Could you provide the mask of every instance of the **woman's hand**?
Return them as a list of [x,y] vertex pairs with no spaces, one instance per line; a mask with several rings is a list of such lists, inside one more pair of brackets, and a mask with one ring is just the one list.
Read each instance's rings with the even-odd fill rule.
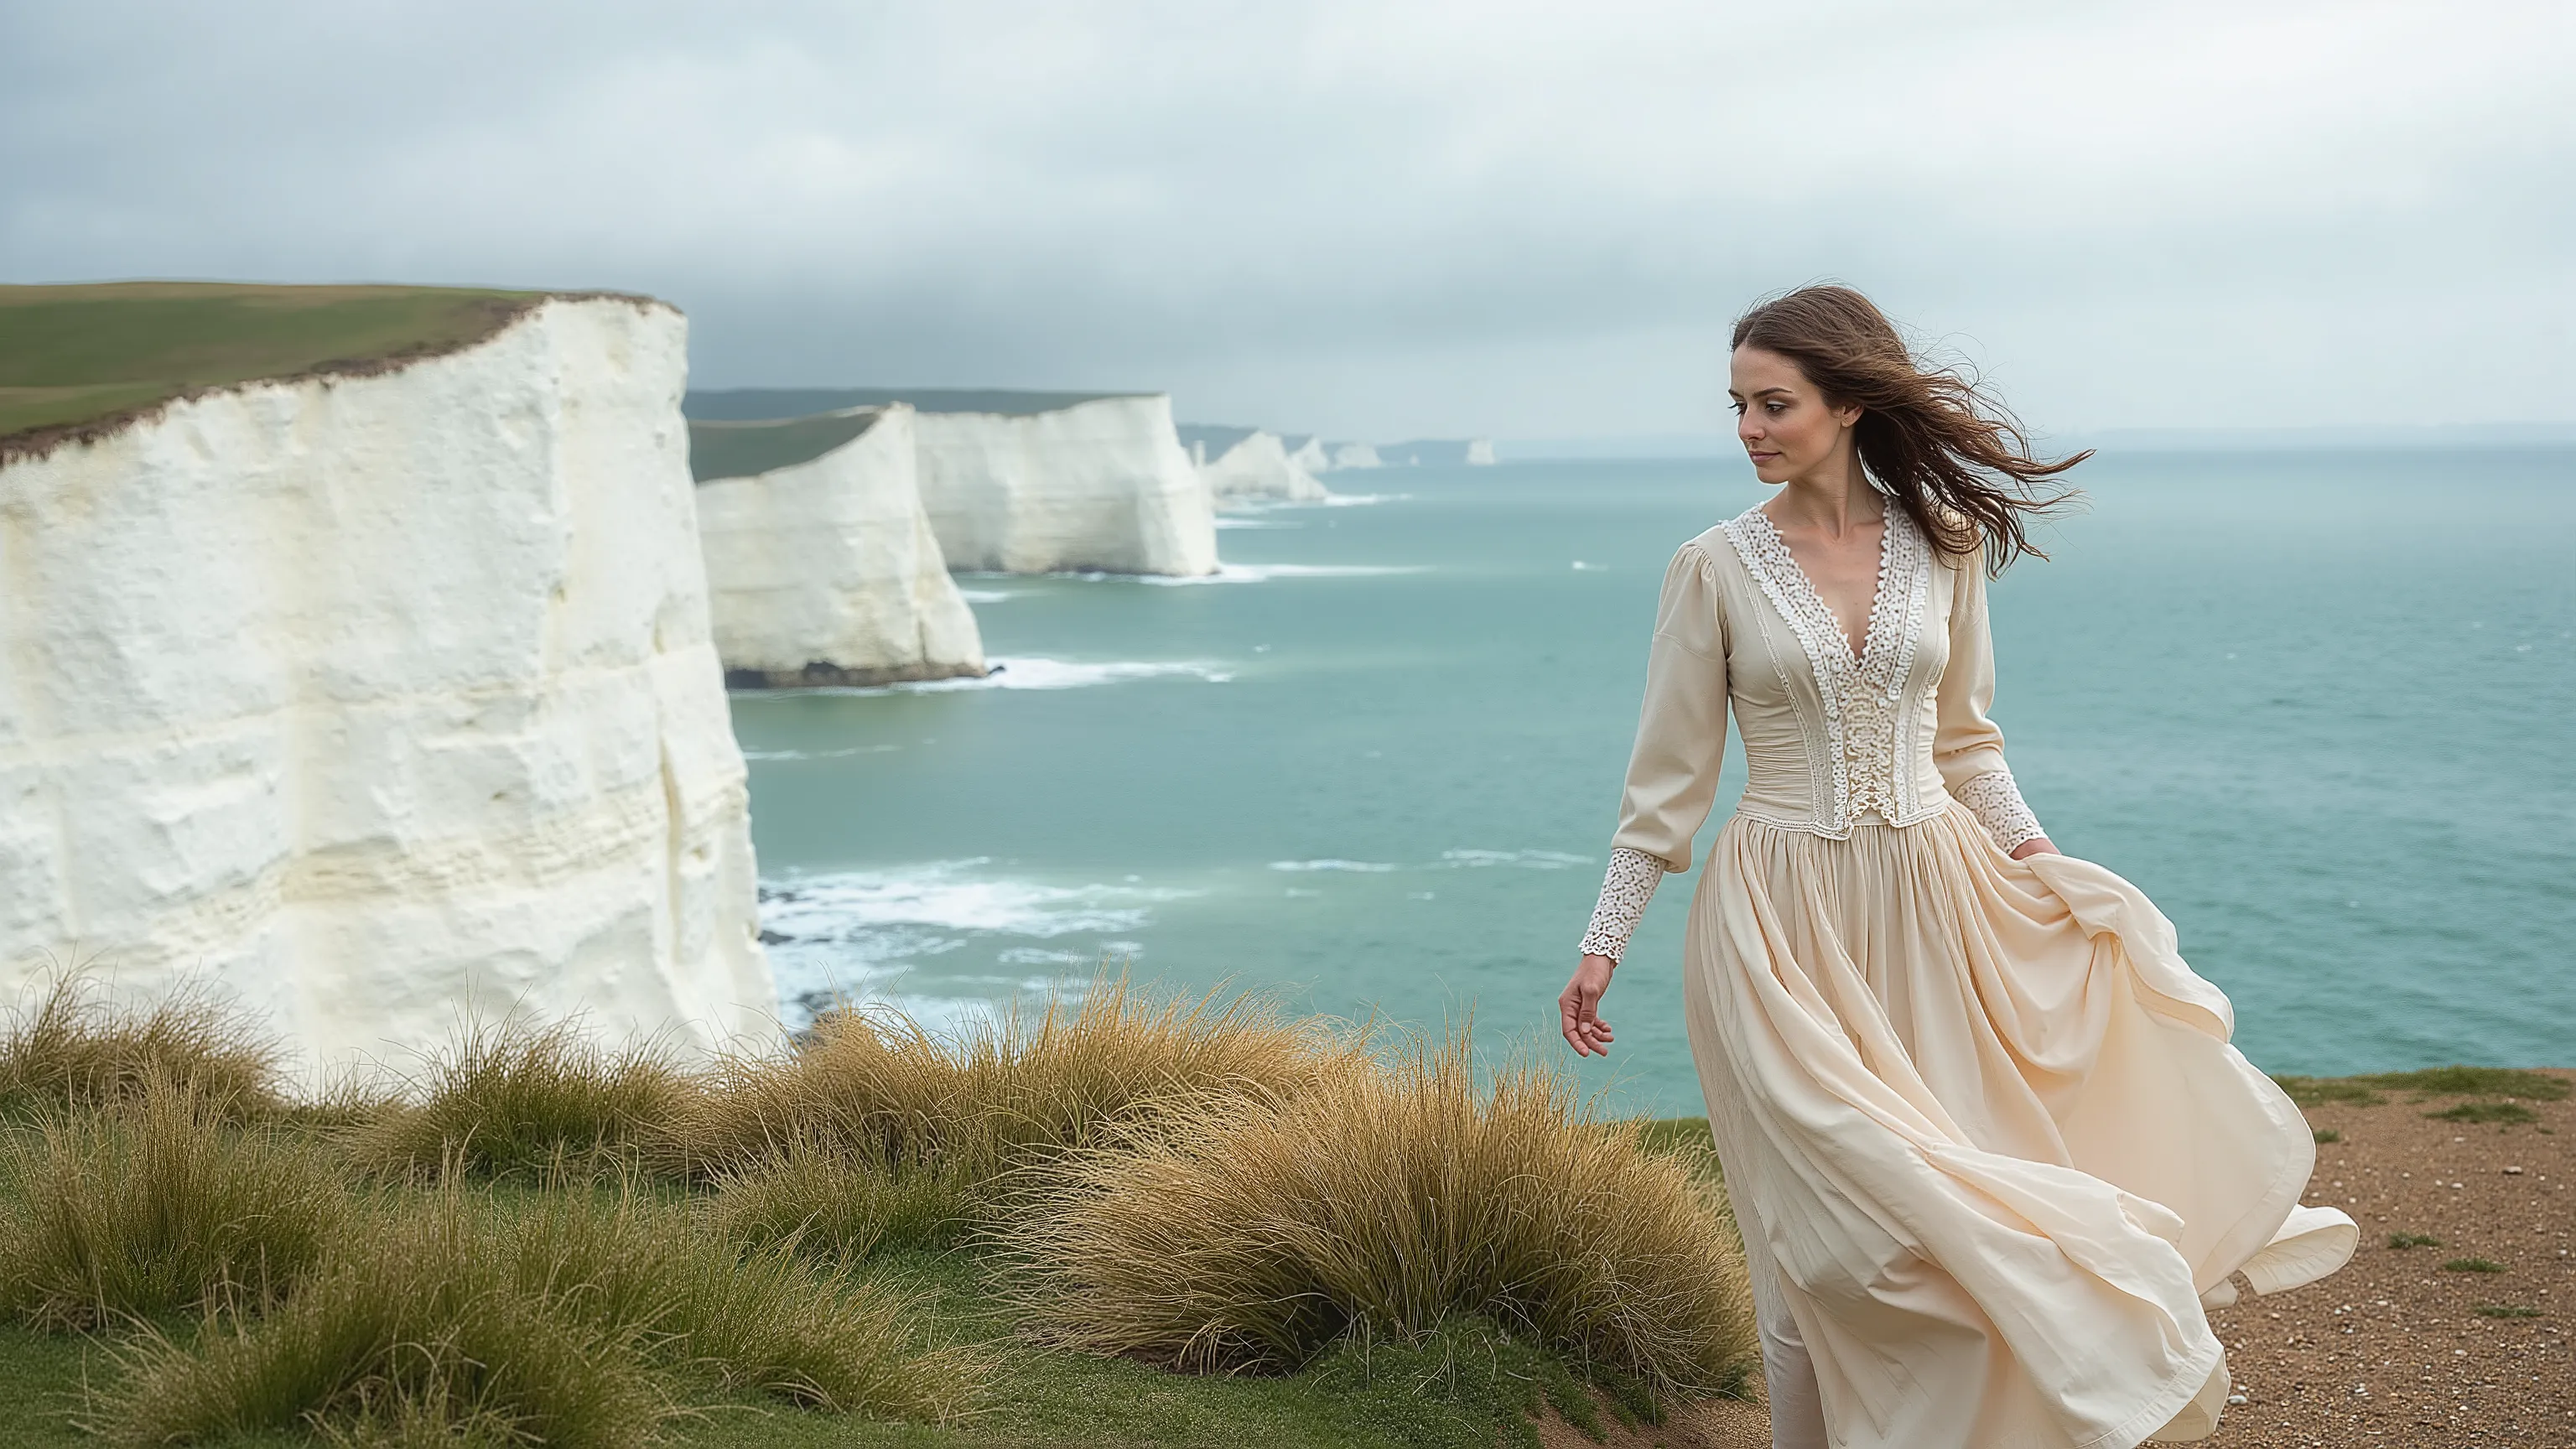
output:
[[2025,841],[2010,852],[2010,857],[2017,860],[2038,854],[2060,854],[2056,847],[2043,835]]
[[1596,1006],[1609,985],[1616,963],[1607,957],[1587,954],[1583,956],[1559,1000],[1563,1036],[1579,1055],[1607,1055],[1613,1035],[1608,1023],[1597,1016]]

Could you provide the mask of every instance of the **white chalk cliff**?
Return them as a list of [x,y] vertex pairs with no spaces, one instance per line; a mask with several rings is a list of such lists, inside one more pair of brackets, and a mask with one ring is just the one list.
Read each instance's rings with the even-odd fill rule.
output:
[[1313,434],[1283,436],[1283,447],[1290,462],[1311,475],[1329,471],[1333,464],[1321,438]]
[[1179,429],[1218,507],[1287,502],[1319,502],[1329,496],[1324,486],[1304,467],[1292,459],[1280,435],[1260,429],[1193,425]]
[[897,681],[984,675],[986,667],[975,619],[949,573],[918,489],[914,409],[895,404],[790,420],[739,422],[696,420],[690,424],[700,537],[708,578],[715,644],[732,688],[874,685]]
[[1334,469],[1383,467],[1383,462],[1374,445],[1363,441],[1345,441],[1327,444]]
[[1086,572],[1193,576],[1213,573],[1217,565],[1213,498],[1178,439],[1167,394],[1096,395],[917,391],[752,391],[691,394],[692,418],[741,420],[803,416],[855,406],[905,402],[914,406],[919,490],[945,560],[950,569],[1019,573]]
[[93,439],[23,449],[0,465],[0,997],[30,988],[41,951],[92,959],[120,994],[202,977],[264,1015],[308,1069],[360,1053],[384,1057],[445,1040],[464,1012],[586,1013],[605,1036],[664,1034],[680,1045],[774,1031],[775,990],[758,940],[744,775],[711,642],[684,423],[685,321],[672,308],[638,299],[538,299],[484,340],[365,375],[244,383],[176,402]]

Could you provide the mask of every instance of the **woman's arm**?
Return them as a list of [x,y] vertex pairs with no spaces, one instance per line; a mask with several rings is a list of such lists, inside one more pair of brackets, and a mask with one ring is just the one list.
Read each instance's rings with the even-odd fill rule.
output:
[[1725,622],[1712,559],[1695,544],[1682,547],[1667,570],[1650,653],[1645,694],[1604,885],[1580,949],[1581,960],[1559,1001],[1563,1036],[1579,1054],[1605,1054],[1613,1035],[1596,1010],[1600,998],[1662,874],[1688,869],[1694,836],[1712,808],[1724,745],[1727,702]]
[[1948,792],[1975,813],[1997,845],[2016,859],[2056,850],[2020,793],[2004,758],[2002,733],[1989,716],[1995,683],[1985,575],[1980,557],[1949,561],[1955,567],[1948,660],[1936,694],[1935,759]]

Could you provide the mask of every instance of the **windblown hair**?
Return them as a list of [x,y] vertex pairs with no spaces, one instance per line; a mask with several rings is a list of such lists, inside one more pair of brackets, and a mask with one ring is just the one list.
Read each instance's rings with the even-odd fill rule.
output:
[[1810,285],[1758,302],[1735,322],[1730,348],[1749,345],[1790,359],[1832,404],[1861,408],[1854,432],[1859,462],[1941,551],[1958,558],[1983,550],[1989,572],[1997,574],[2022,555],[2047,557],[2030,539],[2029,524],[2076,498],[2075,492],[2042,484],[2091,457],[2090,449],[2051,462],[2037,459],[2020,424],[1970,376],[1918,364],[1887,317],[1860,292],[1839,285]]

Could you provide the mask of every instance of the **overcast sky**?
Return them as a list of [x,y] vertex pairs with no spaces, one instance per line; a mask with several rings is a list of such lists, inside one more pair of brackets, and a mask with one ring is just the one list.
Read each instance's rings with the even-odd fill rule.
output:
[[1827,275],[1859,285],[1925,338],[1974,358],[2041,429],[2576,419],[2576,4],[2478,4],[1671,3],[1336,0],[1147,4],[566,3],[0,0],[0,279],[46,281],[152,276],[611,287],[659,294],[690,312],[698,383],[1169,388],[1184,417],[1361,435],[1590,436],[1720,429],[1726,322],[1754,294]]

